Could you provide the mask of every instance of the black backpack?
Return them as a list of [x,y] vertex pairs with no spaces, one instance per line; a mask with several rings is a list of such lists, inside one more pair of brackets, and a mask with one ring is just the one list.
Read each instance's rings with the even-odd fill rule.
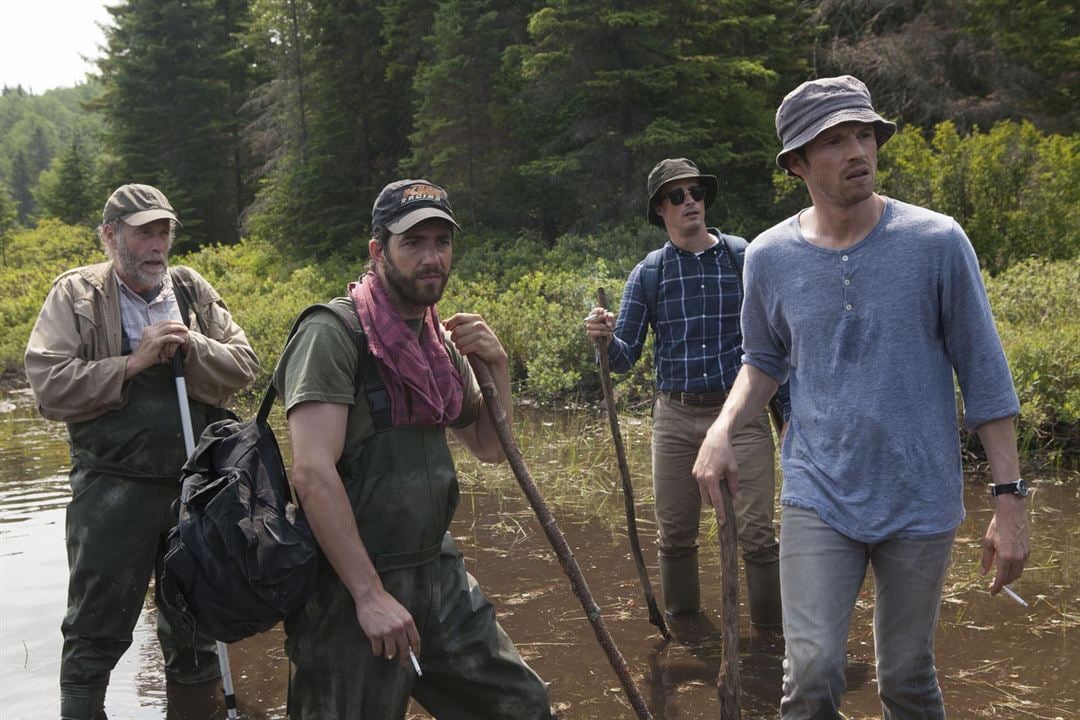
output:
[[[206,427],[195,450],[182,469],[182,491],[174,507],[178,523],[169,534],[160,591],[164,602],[182,615],[192,628],[223,642],[233,642],[267,630],[304,605],[312,592],[319,564],[319,549],[301,508],[292,502],[287,476],[276,437],[266,421],[277,393],[271,382],[255,417],[252,421],[221,420]],[[330,309],[349,330],[357,341],[361,367],[367,354],[366,341],[354,312],[339,304],[310,305],[297,318],[289,334],[290,340],[304,318],[318,309]]]

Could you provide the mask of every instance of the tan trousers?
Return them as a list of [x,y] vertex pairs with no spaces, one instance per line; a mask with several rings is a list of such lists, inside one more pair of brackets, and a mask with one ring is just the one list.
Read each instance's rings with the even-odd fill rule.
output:
[[[696,554],[702,503],[698,486],[691,473],[699,449],[708,429],[719,414],[720,407],[698,407],[679,404],[661,393],[654,406],[652,437],[653,488],[661,558],[677,558]],[[775,550],[778,544],[773,523],[775,487],[774,446],[767,413],[763,412],[742,429],[733,441],[738,467],[739,491],[733,499],[737,517],[738,540],[744,556],[764,550]]]

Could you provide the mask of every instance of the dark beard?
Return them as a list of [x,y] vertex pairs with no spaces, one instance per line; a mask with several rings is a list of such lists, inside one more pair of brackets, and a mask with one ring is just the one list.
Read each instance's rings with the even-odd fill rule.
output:
[[402,303],[415,307],[426,307],[434,305],[441,299],[449,278],[449,270],[437,287],[422,285],[416,280],[399,271],[391,259],[388,250],[384,250],[383,257],[384,281],[388,292]]

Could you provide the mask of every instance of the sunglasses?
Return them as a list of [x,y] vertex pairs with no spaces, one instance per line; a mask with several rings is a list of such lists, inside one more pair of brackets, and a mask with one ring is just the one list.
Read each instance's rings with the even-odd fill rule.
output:
[[702,201],[706,194],[706,187],[702,185],[694,185],[685,190],[681,187],[663,195],[675,206],[681,206],[685,200],[687,191],[694,201]]

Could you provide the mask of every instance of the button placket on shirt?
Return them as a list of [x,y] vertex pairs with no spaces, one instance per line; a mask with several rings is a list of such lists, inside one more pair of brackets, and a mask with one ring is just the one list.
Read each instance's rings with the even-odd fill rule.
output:
[[842,253],[840,257],[842,288],[843,306],[846,314],[854,310],[852,277],[852,265],[850,257],[848,253]]

